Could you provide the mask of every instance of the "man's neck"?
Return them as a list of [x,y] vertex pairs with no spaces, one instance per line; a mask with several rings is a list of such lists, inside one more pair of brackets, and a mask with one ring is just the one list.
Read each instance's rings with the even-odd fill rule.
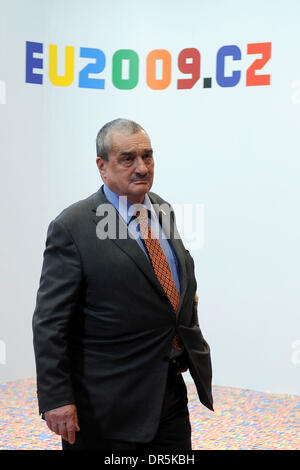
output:
[[135,204],[143,204],[145,201],[145,195],[144,195],[139,198],[134,198],[129,196],[129,198],[125,193],[124,195],[120,194],[117,193],[106,184],[104,182],[104,187],[107,193],[112,193],[112,196],[116,198],[125,197],[127,198],[127,201],[128,205]]

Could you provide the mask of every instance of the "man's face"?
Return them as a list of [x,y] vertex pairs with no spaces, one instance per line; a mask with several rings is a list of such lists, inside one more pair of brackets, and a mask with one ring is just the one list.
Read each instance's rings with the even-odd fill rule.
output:
[[99,157],[96,160],[101,176],[104,182],[111,190],[120,195],[127,196],[128,201],[132,203],[142,203],[145,195],[152,187],[154,172],[154,165],[153,154],[149,137],[142,130],[134,134],[128,135],[117,132],[113,133],[110,138],[110,149],[108,162]]

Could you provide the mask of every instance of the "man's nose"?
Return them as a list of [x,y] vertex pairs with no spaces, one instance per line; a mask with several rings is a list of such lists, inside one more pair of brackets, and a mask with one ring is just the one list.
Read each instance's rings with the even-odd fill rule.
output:
[[136,160],[136,164],[135,169],[136,173],[142,174],[142,175],[147,173],[148,171],[147,165],[145,163],[143,159],[144,158],[138,157]]

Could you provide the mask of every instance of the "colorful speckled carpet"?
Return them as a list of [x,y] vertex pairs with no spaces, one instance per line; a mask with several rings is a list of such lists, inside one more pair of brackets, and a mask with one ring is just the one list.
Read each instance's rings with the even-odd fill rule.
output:
[[[292,395],[277,395],[228,387],[214,386],[215,412],[211,412],[199,403],[194,385],[188,382],[189,406],[193,432],[193,450],[252,450],[300,450],[300,397]],[[36,385],[34,379],[25,379],[0,384],[0,450],[60,450],[60,438],[49,431],[45,423],[38,417],[36,394]]]

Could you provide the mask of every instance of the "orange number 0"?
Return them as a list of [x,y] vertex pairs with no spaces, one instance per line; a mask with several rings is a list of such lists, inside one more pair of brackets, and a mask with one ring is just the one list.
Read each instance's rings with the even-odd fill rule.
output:
[[[149,88],[156,90],[161,90],[166,89],[170,85],[171,79],[171,61],[172,61],[170,52],[168,50],[160,49],[150,51],[147,57],[147,62],[146,81]],[[156,77],[157,60],[162,61],[162,78],[158,79]]]

